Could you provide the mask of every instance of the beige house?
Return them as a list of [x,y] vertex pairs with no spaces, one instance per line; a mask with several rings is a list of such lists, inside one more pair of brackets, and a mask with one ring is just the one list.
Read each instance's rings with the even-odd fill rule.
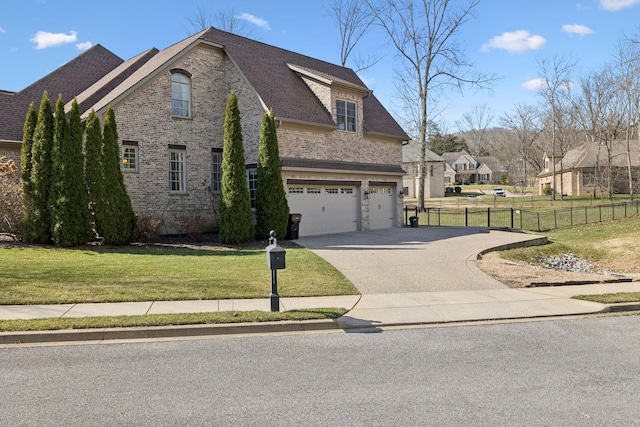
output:
[[[291,213],[302,213],[300,236],[395,227],[402,224],[402,144],[408,136],[352,70],[215,29],[209,28],[161,51],[151,49],[124,62],[100,46],[96,46],[35,84],[30,102],[39,102],[43,90],[62,94],[65,102],[77,97],[84,119],[92,108],[102,117],[110,104],[115,109],[126,185],[136,214],[148,214],[163,221],[164,233],[182,233],[184,224],[195,219],[215,224],[220,191],[224,115],[227,100],[232,89],[237,92],[245,148],[247,184],[253,199],[257,181],[257,156],[260,127],[264,112],[272,110],[277,122],[282,175]],[[8,146],[19,153],[21,126],[28,104],[17,105],[20,127],[0,127],[0,150]],[[5,101],[27,96],[0,92],[0,113],[4,114]],[[68,82],[79,65],[88,76],[80,82]],[[57,92],[57,87],[66,85],[68,90]]]
[[464,150],[460,152],[451,152],[443,153],[442,156],[449,167],[446,174],[449,179],[448,185],[455,183],[467,184],[484,183],[495,183],[499,182],[499,175],[503,171],[497,158],[487,156],[479,157],[473,157]]
[[[588,142],[568,151],[560,161],[555,157],[550,156],[545,153],[544,161],[545,169],[537,175],[538,181],[539,194],[541,195],[553,187],[554,175],[553,164],[555,159],[555,189],[558,194],[569,195],[581,195],[606,193],[610,180],[613,193],[629,193],[626,143],[620,142],[614,144],[610,154],[606,147],[595,142]],[[634,142],[631,151],[633,180],[637,193],[639,184],[640,154],[637,142]]]
[[[420,170],[420,161],[419,146],[416,141],[412,140],[403,146],[403,168],[407,173],[403,179],[403,191],[406,198],[417,199],[419,192]],[[426,152],[426,165],[427,169],[425,173],[425,198],[444,197],[445,189],[445,169],[447,165],[442,157],[427,149]]]

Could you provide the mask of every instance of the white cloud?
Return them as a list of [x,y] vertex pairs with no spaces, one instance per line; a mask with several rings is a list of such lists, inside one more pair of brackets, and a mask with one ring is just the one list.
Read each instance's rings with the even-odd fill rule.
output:
[[268,22],[261,18],[259,18],[251,14],[247,13],[243,13],[237,17],[240,19],[245,20],[253,24],[266,30],[270,30],[270,26]]
[[616,11],[636,5],[640,4],[640,0],[600,0],[600,6],[604,9],[610,11]]
[[93,46],[93,45],[90,41],[86,41],[86,42],[77,43],[76,46],[79,50],[83,51],[87,50]]
[[64,44],[76,42],[77,40],[77,31],[71,31],[67,34],[63,33],[51,33],[42,31],[38,31],[35,35],[30,41],[36,43],[35,49],[42,49],[52,47],[56,47]]
[[526,89],[531,90],[538,90],[543,88],[546,87],[546,83],[543,79],[537,78],[523,82],[521,86]]
[[562,31],[571,35],[578,35],[583,36],[591,34],[595,33],[594,32],[593,30],[586,26],[577,24],[569,25],[571,24],[567,24],[562,26]]
[[6,33],[6,30],[4,28],[0,27],[0,33]]
[[[531,90],[539,90],[544,89],[549,87],[547,83],[544,79],[538,78],[534,78],[536,79],[531,79],[523,82],[521,86],[526,89]],[[568,81],[568,82],[561,83],[556,87],[561,90],[569,90],[574,88],[575,86],[573,82]]]
[[531,50],[535,50],[541,48],[546,43],[546,39],[538,35],[531,35],[527,30],[520,30],[512,32],[506,32],[499,36],[495,36],[487,43],[482,46],[481,50],[487,52],[492,49],[503,49],[513,53],[522,53]]

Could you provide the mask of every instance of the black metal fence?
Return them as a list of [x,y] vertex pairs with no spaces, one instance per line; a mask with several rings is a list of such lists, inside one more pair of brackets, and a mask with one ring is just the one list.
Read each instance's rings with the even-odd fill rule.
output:
[[405,206],[405,225],[410,225],[410,216],[418,216],[418,225],[437,226],[466,226],[498,228],[514,228],[539,232],[576,225],[601,222],[621,218],[636,216],[640,214],[640,200],[605,205],[572,207],[559,209],[538,211],[512,208],[465,208],[461,209],[447,208],[426,208],[423,212],[414,206]]

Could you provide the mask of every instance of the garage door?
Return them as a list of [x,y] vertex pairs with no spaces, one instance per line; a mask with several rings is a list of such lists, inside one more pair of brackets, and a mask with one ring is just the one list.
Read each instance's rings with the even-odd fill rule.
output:
[[355,186],[323,185],[289,185],[287,197],[291,213],[301,213],[302,217],[299,230],[299,236],[305,236],[359,231],[360,206],[359,201],[359,189]]
[[396,207],[395,188],[390,186],[370,186],[369,191],[370,229],[384,229],[394,227],[395,223]]

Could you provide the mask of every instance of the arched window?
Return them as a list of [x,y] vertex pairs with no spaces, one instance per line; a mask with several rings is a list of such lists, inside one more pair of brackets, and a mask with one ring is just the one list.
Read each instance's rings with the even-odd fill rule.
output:
[[181,73],[172,73],[171,78],[172,97],[171,102],[171,112],[172,116],[188,118],[191,117],[191,112],[190,108],[191,100],[191,81],[189,77]]

